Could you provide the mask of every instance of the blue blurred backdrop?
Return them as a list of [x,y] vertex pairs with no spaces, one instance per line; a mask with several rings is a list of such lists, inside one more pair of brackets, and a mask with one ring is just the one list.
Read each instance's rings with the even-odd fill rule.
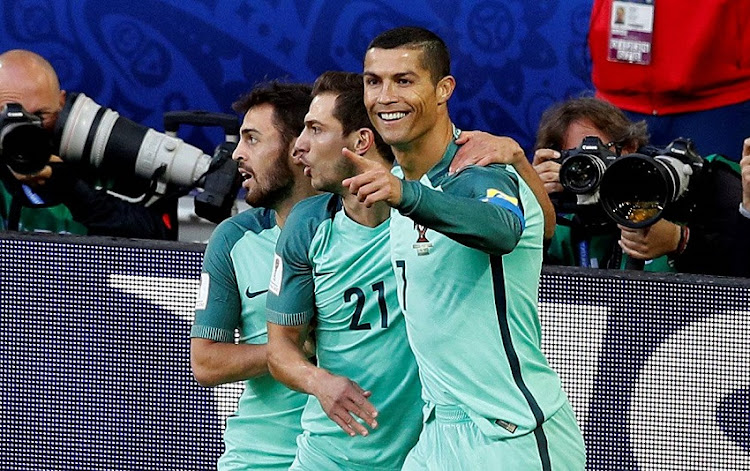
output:
[[[194,109],[229,112],[231,103],[258,81],[280,77],[295,81],[312,81],[322,71],[336,69],[360,72],[365,47],[374,36],[388,28],[403,25],[422,25],[443,36],[451,49],[458,88],[451,102],[451,113],[459,128],[480,129],[514,137],[529,151],[533,144],[535,129],[542,111],[552,102],[590,90],[590,66],[586,45],[591,0],[461,0],[450,2],[434,0],[389,1],[374,0],[3,0],[0,27],[0,50],[27,48],[48,57],[58,72],[63,89],[82,92],[127,117],[161,131],[164,111]],[[181,137],[209,152],[222,135],[195,128]]]

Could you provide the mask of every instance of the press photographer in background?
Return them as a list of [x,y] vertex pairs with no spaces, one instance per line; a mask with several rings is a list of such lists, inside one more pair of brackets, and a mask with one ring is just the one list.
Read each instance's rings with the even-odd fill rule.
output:
[[[209,214],[198,214],[216,223],[228,216],[239,185],[236,166],[231,160],[231,152],[236,144],[238,124],[235,116],[212,114],[198,115],[198,125],[218,125],[224,127],[227,140],[212,157],[176,138],[176,122],[173,136],[165,135],[121,117],[115,112],[99,105],[83,94],[68,94],[61,90],[56,73],[48,61],[33,52],[13,49],[0,55],[0,213],[4,230],[101,235],[123,237],[176,240],[178,235],[177,218],[177,200],[199,184],[207,190],[196,196],[196,214],[199,207]],[[229,118],[232,122],[221,124],[208,117]]]
[[[750,260],[742,260],[749,234],[746,218],[738,210],[743,194],[738,165],[720,156],[700,157],[687,140],[677,140],[663,148],[648,146],[648,135],[645,123],[633,123],[617,108],[601,100],[586,97],[573,99],[554,105],[543,114],[538,130],[534,165],[559,212],[568,214],[558,220],[558,227],[547,253],[547,263],[607,268],[626,268],[634,266],[633,260],[645,260],[645,271],[672,271],[733,276],[750,276]],[[571,155],[591,153],[602,158],[571,158]],[[572,193],[593,185],[594,191]],[[564,172],[565,190],[561,181],[561,163]]]

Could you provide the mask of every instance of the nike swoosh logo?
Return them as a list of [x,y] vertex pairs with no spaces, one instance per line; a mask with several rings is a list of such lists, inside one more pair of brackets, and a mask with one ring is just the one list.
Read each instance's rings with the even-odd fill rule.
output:
[[259,291],[251,292],[249,287],[248,287],[245,294],[246,294],[247,297],[251,299],[256,297],[268,291],[268,289],[263,290]]

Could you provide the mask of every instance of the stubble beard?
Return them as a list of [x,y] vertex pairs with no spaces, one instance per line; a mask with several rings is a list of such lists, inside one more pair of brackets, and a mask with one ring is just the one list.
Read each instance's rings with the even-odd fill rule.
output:
[[253,207],[260,207],[274,209],[282,202],[291,196],[295,180],[295,176],[289,164],[287,156],[286,149],[282,149],[277,155],[268,173],[264,178],[265,183],[255,191],[247,193],[246,202]]
[[315,187],[316,190],[341,195],[348,193],[348,189],[342,186],[341,182],[345,179],[358,175],[358,171],[355,165],[347,159],[339,157],[336,162],[331,168],[332,177],[324,181],[320,181]]

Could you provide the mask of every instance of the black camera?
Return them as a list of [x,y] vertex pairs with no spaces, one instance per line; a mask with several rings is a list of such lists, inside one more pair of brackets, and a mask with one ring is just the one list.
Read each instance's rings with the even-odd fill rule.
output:
[[593,205],[599,201],[599,186],[608,167],[617,159],[618,155],[610,150],[597,136],[586,136],[579,147],[561,152],[559,176],[560,182],[564,189],[576,195],[577,205]]
[[0,162],[5,163],[13,172],[24,175],[32,175],[38,173],[48,164],[53,148],[51,134],[42,127],[42,121],[40,117],[29,113],[18,103],[7,103],[0,111]]
[[648,148],[640,149],[640,153],[621,156],[608,167],[601,181],[600,188],[600,202],[607,215],[617,223],[630,228],[640,228],[649,226],[665,216],[674,219],[679,219],[685,217],[681,213],[689,210],[690,201],[685,197],[693,183],[700,174],[703,167],[703,158],[696,152],[691,139],[678,138],[662,149]]
[[165,117],[165,124],[180,121],[201,126],[221,126],[224,130],[226,142],[218,146],[212,157],[176,137],[176,126],[172,135],[159,132],[120,116],[117,112],[99,105],[82,93],[69,95],[57,121],[54,136],[41,127],[41,118],[27,112],[17,103],[8,104],[0,114],[0,159],[18,174],[34,174],[43,169],[52,154],[57,154],[67,163],[94,170],[97,176],[126,180],[138,177],[151,182],[150,189],[151,195],[141,195],[147,204],[166,194],[168,184],[177,187],[186,195],[193,188],[202,189],[196,202],[196,214],[213,222],[219,222],[229,216],[241,183],[236,163],[231,159],[231,153],[239,138],[239,124],[235,115],[199,111],[177,112],[184,114],[178,119]]
[[231,157],[239,141],[239,124],[236,116],[230,114],[216,113],[211,113],[204,111],[175,111],[164,114],[164,126],[166,134],[175,138],[180,125],[205,126],[217,126],[223,129],[225,136],[225,141],[217,146],[211,159],[210,167],[197,183],[199,192],[194,199],[195,214],[217,224],[230,216],[242,181],[237,164]]

